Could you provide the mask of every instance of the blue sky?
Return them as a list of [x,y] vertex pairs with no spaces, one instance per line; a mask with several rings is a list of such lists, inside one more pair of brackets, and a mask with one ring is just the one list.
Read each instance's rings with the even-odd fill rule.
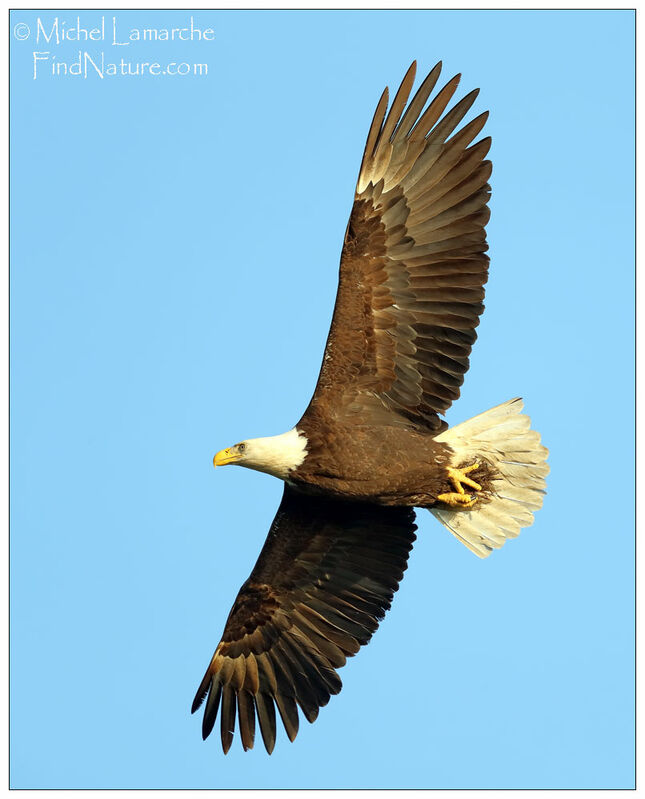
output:
[[[214,40],[113,44],[112,15],[120,42],[133,30],[185,27],[191,12],[106,12],[104,41],[36,41],[39,14],[44,29],[100,26],[102,12],[13,12],[11,16],[11,763],[13,788],[625,788],[633,786],[633,267],[633,14],[629,12],[289,12],[192,11],[195,27],[214,29]],[[482,87],[473,115],[490,108],[492,211],[486,308],[461,398],[447,414],[453,424],[519,394],[550,452],[549,494],[534,526],[483,562],[468,552],[427,513],[420,514],[417,544],[392,609],[369,645],[340,672],[345,687],[291,745],[282,732],[271,759],[260,745],[245,755],[238,740],[225,758],[215,735],[204,744],[189,707],[238,589],[255,562],[282,493],[279,481],[244,469],[212,470],[213,452],[240,439],[283,432],[297,422],[314,388],[333,306],[339,254],[367,129],[383,86],[395,87],[415,57],[423,74],[443,58],[445,79],[463,72],[460,94]],[[51,74],[78,60],[79,49],[108,62],[208,63],[208,74],[145,77]]]

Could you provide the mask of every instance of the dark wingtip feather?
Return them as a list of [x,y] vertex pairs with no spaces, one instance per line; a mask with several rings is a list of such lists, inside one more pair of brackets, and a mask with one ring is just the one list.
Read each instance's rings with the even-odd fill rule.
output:
[[255,708],[253,695],[249,691],[241,690],[237,695],[239,728],[244,752],[253,748],[255,737]]
[[195,697],[192,704],[191,709],[191,715],[195,713],[199,709],[203,702],[207,692],[201,693],[198,692]]
[[210,689],[202,721],[202,739],[205,740],[210,735],[215,723],[219,706],[222,689],[221,682],[215,686],[213,679]]
[[293,742],[297,735],[299,727],[299,718],[295,700],[291,696],[276,694],[275,699],[285,730],[290,741]]
[[234,736],[236,716],[236,698],[234,690],[230,684],[226,684],[223,689],[222,704],[220,716],[221,726],[221,741],[224,754],[227,754],[230,749]]
[[206,672],[206,673],[195,695],[191,708],[191,714],[194,714],[200,707],[208,693],[211,682],[210,670]]
[[270,756],[275,746],[276,736],[276,726],[275,707],[271,696],[260,693],[255,696],[255,700],[261,732],[266,751]]
[[411,64],[407,70],[403,79],[402,84],[404,84],[409,75],[413,75],[414,76],[416,75],[417,63],[416,59],[414,60],[413,60]]

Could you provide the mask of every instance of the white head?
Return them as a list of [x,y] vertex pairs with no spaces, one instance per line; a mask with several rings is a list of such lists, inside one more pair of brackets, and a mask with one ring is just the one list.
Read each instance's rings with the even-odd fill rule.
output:
[[283,479],[287,478],[289,472],[301,465],[307,454],[307,439],[298,429],[294,428],[287,432],[276,436],[245,440],[216,454],[213,460],[214,466],[234,464],[264,472]]

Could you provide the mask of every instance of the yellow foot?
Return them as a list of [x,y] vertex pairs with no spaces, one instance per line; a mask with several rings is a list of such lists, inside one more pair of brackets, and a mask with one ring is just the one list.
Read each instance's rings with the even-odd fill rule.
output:
[[447,470],[449,478],[456,490],[460,495],[465,493],[462,483],[463,484],[478,491],[481,490],[482,486],[466,476],[470,472],[479,468],[479,463],[472,464],[473,465],[460,469],[449,467]]
[[479,468],[479,464],[476,463],[472,465],[461,469],[450,467],[447,468],[447,475],[455,490],[455,491],[438,495],[438,500],[452,507],[471,508],[475,503],[477,498],[465,492],[464,485],[479,492],[483,487],[466,475]]
[[475,504],[477,498],[463,492],[461,493],[451,492],[438,495],[437,499],[446,504],[453,507],[470,508]]

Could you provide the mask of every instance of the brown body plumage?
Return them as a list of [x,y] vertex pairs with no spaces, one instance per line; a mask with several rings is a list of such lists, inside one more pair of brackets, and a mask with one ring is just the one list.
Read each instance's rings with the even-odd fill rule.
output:
[[[351,426],[346,424],[332,424],[318,419],[315,414],[309,413],[296,426],[308,439],[308,454],[302,465],[294,469],[289,476],[289,482],[298,489],[310,493],[321,493],[341,499],[375,502],[382,505],[424,507],[434,506],[439,496],[452,488],[445,471],[454,458],[454,451],[447,444],[439,442],[430,434],[400,427]],[[475,479],[488,481],[488,475],[492,470],[484,462],[478,466]]]
[[193,713],[207,696],[202,732],[209,735],[220,711],[222,747],[228,752],[238,718],[243,748],[253,747],[256,718],[267,750],[271,753],[276,739],[276,709],[291,741],[298,731],[298,708],[310,722],[341,686],[336,670],[372,636],[397,590],[415,537],[414,507],[427,508],[462,542],[482,558],[531,523],[544,494],[547,452],[515,399],[451,429],[440,416],[459,395],[480,315],[488,267],[485,225],[488,220],[489,138],[473,143],[488,118],[483,113],[454,133],[478,94],[475,90],[444,114],[460,78],[455,77],[427,103],[441,71],[437,64],[408,103],[416,69],[412,64],[387,114],[388,94],[385,89],[370,128],[342,253],[336,304],[318,382],[308,409],[293,430],[280,436],[248,440],[216,454],[215,465],[234,463],[269,473],[286,481],[283,499],[255,568],[239,593],[193,705]]

